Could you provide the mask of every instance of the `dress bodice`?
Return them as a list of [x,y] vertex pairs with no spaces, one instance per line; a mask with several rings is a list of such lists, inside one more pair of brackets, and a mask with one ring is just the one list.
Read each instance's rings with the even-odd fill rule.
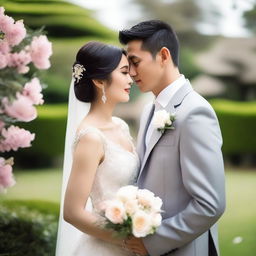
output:
[[74,147],[76,146],[82,136],[84,136],[89,133],[97,133],[102,140],[104,148],[104,159],[102,163],[98,166],[90,195],[92,202],[92,204],[95,211],[99,206],[100,208],[100,203],[113,197],[118,189],[123,186],[134,183],[137,176],[138,171],[139,167],[139,159],[134,147],[129,131],[128,125],[120,118],[114,117],[113,121],[117,123],[121,126],[122,131],[126,137],[130,140],[133,146],[133,152],[128,151],[120,145],[114,142],[110,139],[106,137],[102,131],[95,127],[89,126],[79,131],[76,136],[74,143]]

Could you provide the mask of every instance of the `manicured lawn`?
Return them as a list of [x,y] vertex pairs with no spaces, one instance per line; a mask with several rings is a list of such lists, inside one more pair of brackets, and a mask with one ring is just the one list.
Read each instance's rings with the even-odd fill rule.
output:
[[[256,171],[232,170],[234,171],[227,171],[226,176],[227,207],[225,213],[219,223],[219,227],[221,255],[224,256],[252,256],[256,255],[256,206],[255,201],[256,191],[255,187],[256,183]],[[42,170],[26,171],[20,172],[16,171],[15,175],[17,182],[16,186],[8,190],[7,194],[0,196],[0,200],[11,199],[45,200],[55,202],[59,202],[61,186],[61,170],[55,169],[49,169],[47,170]],[[242,242],[238,243],[233,243],[233,239],[237,237],[242,237]]]
[[62,174],[61,170],[57,169],[43,169],[41,170],[18,171],[14,171],[17,184],[14,187],[10,188],[6,194],[0,195],[0,199],[12,199],[45,200],[55,202],[60,202],[60,194],[62,178]]
[[[224,215],[221,219],[219,224],[220,244],[222,255],[227,256],[252,256],[256,255],[256,202],[255,204],[256,190],[255,186],[256,184],[256,170],[252,171],[237,171],[227,172],[226,178],[227,206],[226,211]],[[242,237],[242,242],[237,244],[233,243],[233,239],[236,237]]]

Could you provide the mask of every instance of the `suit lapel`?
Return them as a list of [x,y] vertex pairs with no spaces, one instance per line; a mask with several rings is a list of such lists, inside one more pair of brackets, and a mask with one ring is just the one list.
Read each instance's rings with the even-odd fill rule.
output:
[[[165,109],[170,113],[171,113],[175,112],[176,108],[180,106],[183,100],[187,94],[193,90],[189,82],[187,82],[177,91],[170,101]],[[151,152],[163,134],[155,129],[151,137],[147,148],[143,158],[141,166],[140,171],[138,178],[139,179],[147,161]],[[145,143],[145,129],[144,132],[144,136],[142,137],[143,143],[144,145]],[[149,122],[150,118],[148,121]],[[149,125],[148,123],[147,126]]]
[[137,149],[140,159],[140,161],[142,161],[144,157],[145,151],[145,140],[146,132],[153,114],[154,110],[153,108],[153,104],[149,104],[147,109],[146,109],[142,119],[140,130],[138,136]]

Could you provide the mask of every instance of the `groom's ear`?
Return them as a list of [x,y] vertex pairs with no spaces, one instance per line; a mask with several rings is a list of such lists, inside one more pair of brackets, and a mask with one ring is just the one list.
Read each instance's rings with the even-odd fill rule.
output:
[[92,79],[92,80],[94,84],[97,88],[102,89],[105,85],[105,81],[104,80],[96,79]]
[[164,64],[169,63],[170,59],[171,59],[171,55],[169,49],[165,48],[167,47],[162,47],[159,52],[160,53],[158,53],[161,60],[161,63]]

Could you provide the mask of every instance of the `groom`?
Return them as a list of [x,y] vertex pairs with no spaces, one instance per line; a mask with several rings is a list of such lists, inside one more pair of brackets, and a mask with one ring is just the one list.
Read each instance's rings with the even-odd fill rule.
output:
[[[153,235],[140,239],[134,237],[125,241],[125,246],[138,255],[158,256],[162,255],[183,256],[211,256],[220,255],[218,247],[217,221],[224,212],[225,206],[224,168],[221,150],[222,142],[221,133],[216,115],[209,103],[192,89],[190,82],[179,72],[179,44],[176,34],[170,26],[162,21],[153,20],[139,23],[130,29],[119,32],[119,38],[121,43],[126,45],[130,64],[130,74],[142,92],[152,92],[155,96],[154,104],[147,105],[142,114],[138,138],[138,150],[141,166],[137,181],[138,187],[149,189],[163,200],[162,224]],[[162,134],[152,121],[153,117],[160,110],[165,110],[169,113],[175,113],[176,118],[172,125],[174,129],[166,129]]]

